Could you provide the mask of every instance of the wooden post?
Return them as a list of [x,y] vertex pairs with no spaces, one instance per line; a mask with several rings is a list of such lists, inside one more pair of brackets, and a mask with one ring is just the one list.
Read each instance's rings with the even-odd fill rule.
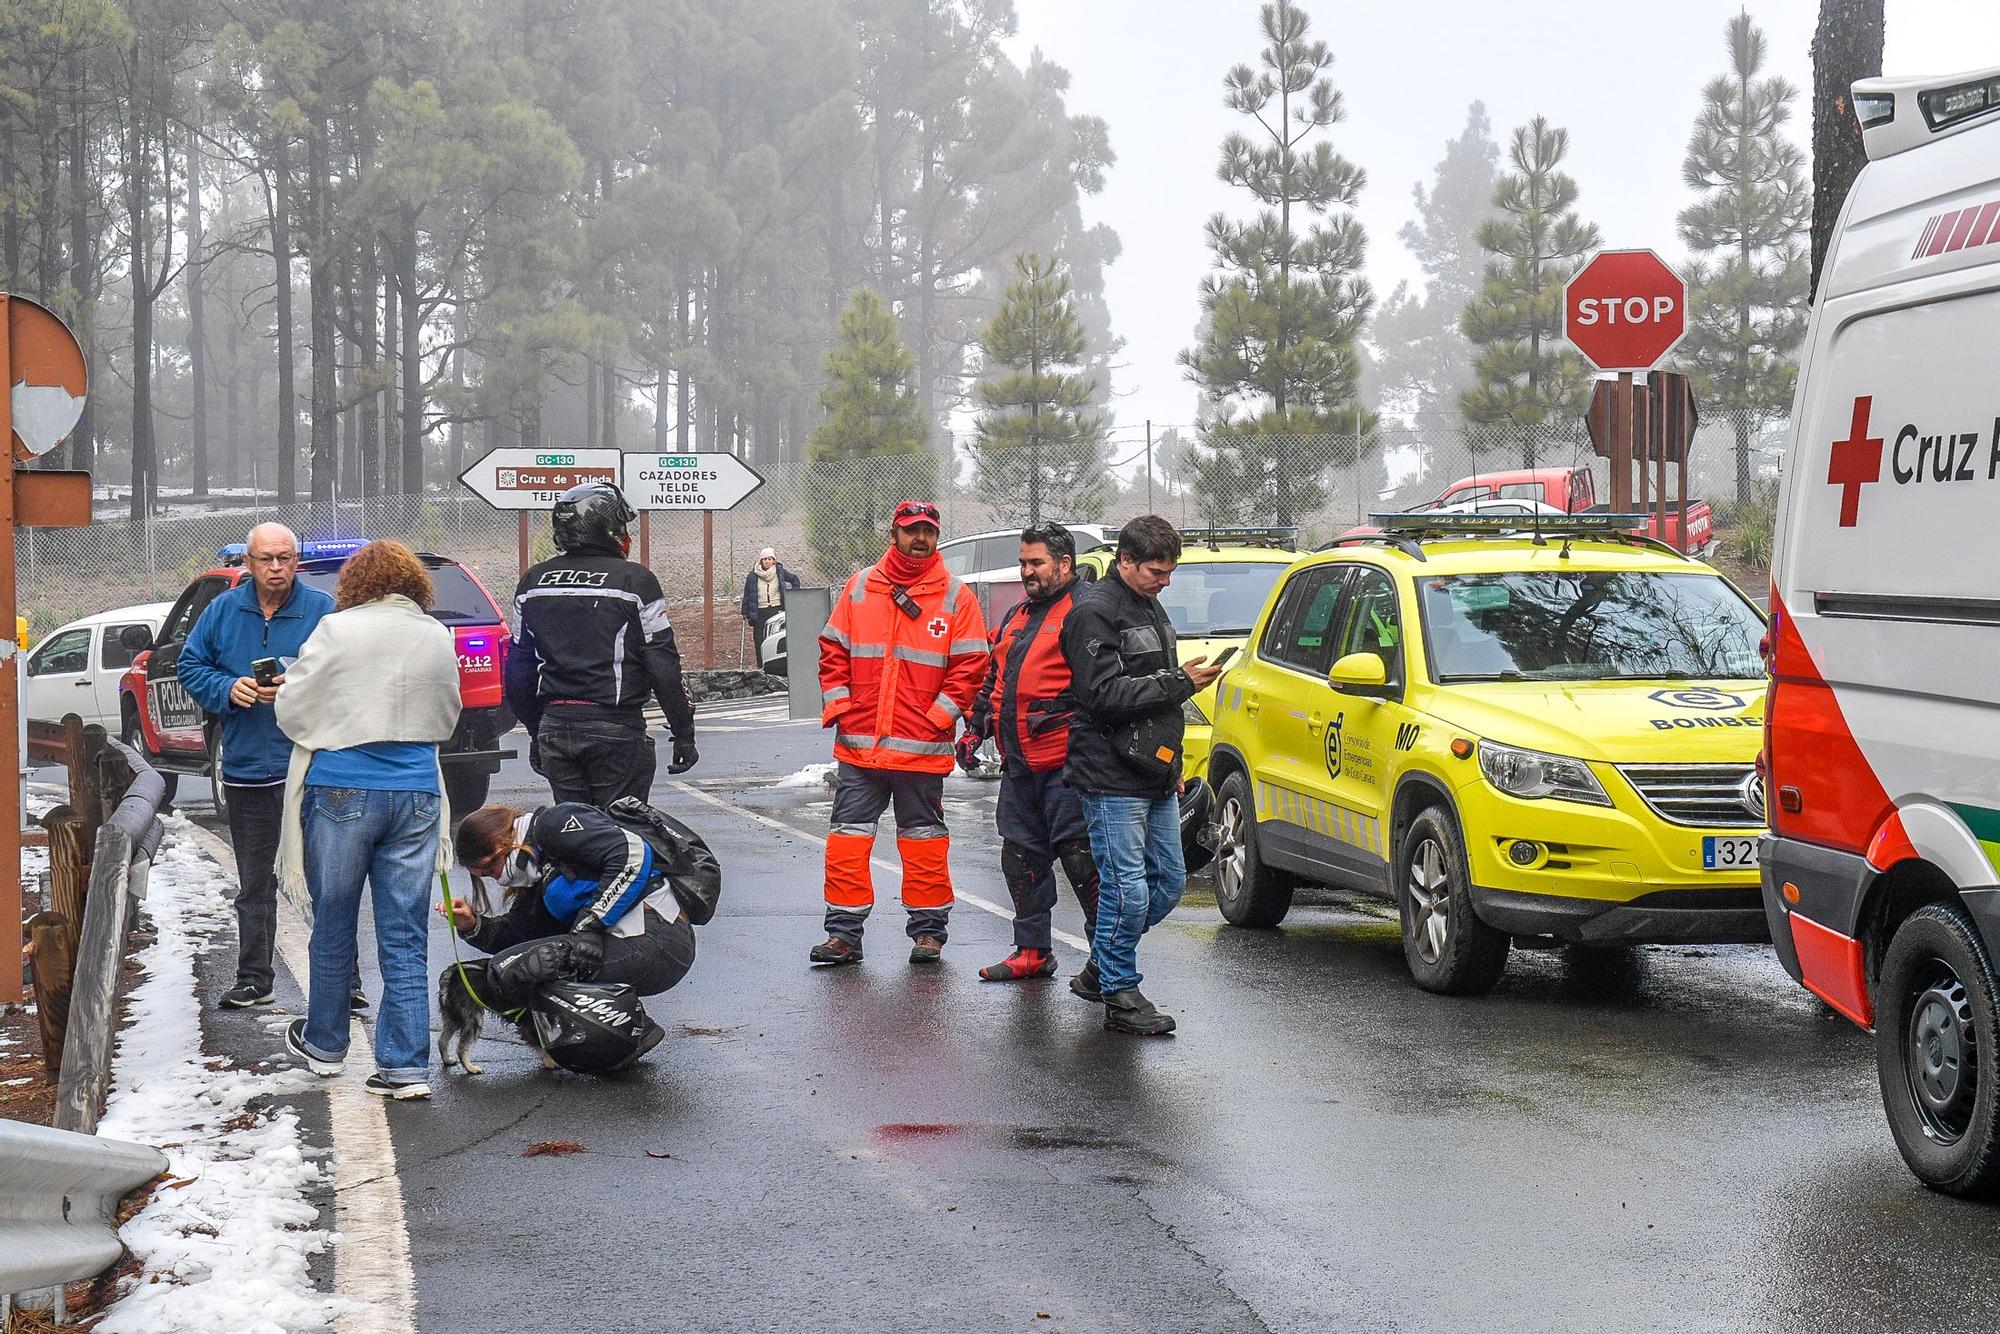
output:
[[0,778],[4,778],[5,819],[0,819],[0,931],[0,1004],[23,999],[23,960],[14,942],[23,919],[20,811],[21,760],[19,730],[19,648],[14,635],[17,612],[15,553],[15,467],[11,408],[13,377],[11,300],[0,292],[0,627],[4,628],[4,653],[0,653]]
[[[1656,400],[1651,428],[1655,442],[1659,527],[1659,532],[1665,534],[1668,513],[1667,484],[1668,474],[1667,449],[1671,447],[1671,430],[1681,417],[1678,407],[1669,403],[1672,394],[1663,394]],[[1684,554],[1686,550],[1686,533],[1682,530],[1678,532],[1677,544]],[[1679,387],[1677,381],[1668,376],[1666,383],[1670,389]]]
[[639,516],[640,546],[640,563],[650,570],[652,566],[651,554],[650,511],[642,511]]
[[1629,371],[1619,373],[1611,417],[1610,494],[1609,502],[1612,513],[1628,513],[1632,512],[1633,444],[1632,440],[1633,410],[1633,375]]
[[[59,805],[42,817],[41,822],[49,835],[50,887],[50,909],[66,918],[68,925],[67,947],[73,955],[83,918],[90,864],[90,849],[94,838],[81,814],[69,805]],[[38,967],[38,987],[41,979]]]

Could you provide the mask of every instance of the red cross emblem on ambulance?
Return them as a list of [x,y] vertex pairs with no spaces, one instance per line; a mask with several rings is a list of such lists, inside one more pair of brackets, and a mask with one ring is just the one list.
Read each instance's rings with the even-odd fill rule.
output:
[[1868,436],[1873,396],[1857,396],[1854,402],[1849,437],[1832,443],[1829,464],[1828,483],[1841,488],[1838,527],[1856,527],[1862,487],[1880,481],[1884,439]]
[[942,616],[934,618],[927,624],[926,628],[934,638],[943,638],[949,629],[949,623]]

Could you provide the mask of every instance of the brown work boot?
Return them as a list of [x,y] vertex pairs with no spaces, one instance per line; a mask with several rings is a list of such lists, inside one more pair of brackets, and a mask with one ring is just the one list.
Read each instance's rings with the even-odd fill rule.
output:
[[1057,964],[1052,951],[1036,949],[1017,948],[1003,961],[979,969],[979,977],[986,981],[1013,981],[1050,976],[1056,972]]
[[817,965],[839,965],[859,963],[863,957],[862,947],[858,941],[852,942],[831,935],[827,940],[813,947],[809,953],[810,963]]
[[914,940],[910,955],[910,961],[914,964],[939,962],[944,942],[936,937],[925,935],[918,935]]

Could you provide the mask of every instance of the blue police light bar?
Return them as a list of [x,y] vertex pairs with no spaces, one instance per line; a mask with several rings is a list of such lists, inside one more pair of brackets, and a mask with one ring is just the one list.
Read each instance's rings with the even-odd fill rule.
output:
[[[303,561],[349,558],[367,544],[367,539],[331,539],[327,540],[305,540],[300,543],[299,557]],[[242,563],[247,555],[247,543],[238,542],[225,545],[219,551],[218,556],[224,563]]]
[[1640,514],[1589,513],[1585,514],[1526,514],[1518,515],[1467,513],[1449,515],[1399,512],[1370,514],[1367,521],[1385,533],[1468,534],[1537,532],[1568,535],[1619,534],[1645,531],[1651,516]]

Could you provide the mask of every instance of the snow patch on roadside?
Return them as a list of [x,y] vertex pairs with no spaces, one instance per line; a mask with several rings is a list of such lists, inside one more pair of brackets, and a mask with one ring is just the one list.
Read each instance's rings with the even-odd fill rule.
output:
[[836,766],[832,761],[808,765],[796,772],[778,780],[772,785],[778,787],[825,787],[831,785]]
[[325,1329],[352,1304],[316,1290],[307,1264],[332,1244],[334,1235],[317,1227],[318,1212],[305,1193],[326,1183],[326,1171],[307,1154],[295,1112],[287,1106],[249,1110],[252,1099],[313,1089],[313,1077],[294,1069],[264,1075],[203,1054],[195,961],[212,934],[234,932],[225,873],[198,852],[184,817],[174,816],[151,873],[145,904],[158,936],[137,955],[146,976],[131,989],[128,1027],[120,1034],[114,1087],[99,1131],[104,1136],[153,1145],[168,1155],[171,1176],[191,1184],[157,1190],[145,1208],[122,1229],[122,1238],[143,1268],[95,1328],[103,1334],[162,1334],[166,1331],[301,1331]]

